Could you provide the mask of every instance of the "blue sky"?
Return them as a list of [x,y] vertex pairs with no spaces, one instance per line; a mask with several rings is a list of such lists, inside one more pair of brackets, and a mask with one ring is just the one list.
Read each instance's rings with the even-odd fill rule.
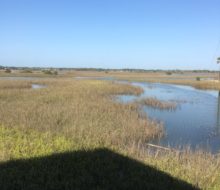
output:
[[68,0],[13,0],[0,0],[0,65],[9,66],[72,67],[126,68],[159,69],[218,69],[216,62],[216,57],[220,55],[220,0]]

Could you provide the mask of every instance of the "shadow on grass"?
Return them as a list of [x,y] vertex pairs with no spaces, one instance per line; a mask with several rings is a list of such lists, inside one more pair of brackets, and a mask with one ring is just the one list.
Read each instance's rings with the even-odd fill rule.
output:
[[170,189],[183,190],[192,189],[196,189],[195,187],[185,182],[172,177],[167,174],[129,158],[113,152],[107,149],[99,149],[92,151],[80,151],[63,153],[31,159],[10,161],[0,164],[0,190],[11,189],[16,190],[20,189],[25,190],[42,189],[63,189],[61,190],[70,189],[107,189],[111,190],[116,189],[144,189],[155,190],[164,189],[162,190]]

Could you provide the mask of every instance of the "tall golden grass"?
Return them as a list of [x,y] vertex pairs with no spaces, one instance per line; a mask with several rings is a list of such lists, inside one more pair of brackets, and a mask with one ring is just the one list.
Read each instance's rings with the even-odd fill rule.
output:
[[136,148],[130,149],[131,155],[137,159],[141,160],[163,171],[165,171],[171,175],[184,180],[195,185],[202,189],[207,189],[218,190],[220,187],[220,155],[214,155],[210,153],[201,150],[191,151],[190,147],[186,147],[181,151],[164,151],[159,149],[152,152],[152,149],[146,149],[146,147],[142,147],[137,150]]
[[72,150],[91,149],[101,147],[107,147],[115,151],[134,158],[168,173],[171,175],[205,189],[220,189],[220,160],[219,156],[215,156],[208,153],[199,151],[195,152],[186,149],[184,153],[167,152],[169,153],[161,153],[157,151],[153,153],[146,148],[145,143],[152,138],[161,136],[164,132],[161,124],[142,116],[139,111],[138,105],[132,103],[128,104],[124,104],[114,101],[112,96],[120,94],[131,94],[138,95],[143,92],[141,88],[132,86],[128,84],[120,84],[112,82],[91,80],[54,79],[34,81],[34,83],[44,84],[48,88],[35,89],[30,88],[31,82],[23,81],[13,81],[13,85],[9,81],[0,82],[0,161],[12,160],[18,158],[24,158],[35,157],[58,152],[62,152]]
[[29,81],[23,81],[7,80],[0,80],[0,88],[1,90],[10,89],[19,89],[17,90],[23,89],[27,89],[32,87],[31,82]]
[[[21,84],[21,81],[13,82],[13,85],[18,85],[17,88],[6,88],[4,83],[0,83],[0,95],[1,99],[0,104],[0,122],[5,126],[26,128],[46,132],[50,132],[54,134],[62,134],[70,137],[74,140],[79,141],[82,139],[87,139],[91,142],[100,142],[124,146],[134,141],[143,141],[157,135],[162,129],[161,124],[156,123],[140,116],[137,111],[138,108],[134,105],[124,105],[113,101],[111,96],[117,94],[133,94],[137,95],[141,93],[143,89],[126,84],[127,85],[117,84],[111,82],[95,81],[54,80],[47,81],[39,81],[38,83],[47,85],[47,88],[43,89],[33,89],[19,88]],[[9,86],[12,84],[8,81]]]
[[138,101],[137,103],[140,103],[142,105],[151,106],[149,107],[157,108],[161,110],[175,110],[177,108],[177,104],[175,102],[167,101],[163,101],[156,99],[158,98],[151,97],[147,97],[149,98],[144,98]]

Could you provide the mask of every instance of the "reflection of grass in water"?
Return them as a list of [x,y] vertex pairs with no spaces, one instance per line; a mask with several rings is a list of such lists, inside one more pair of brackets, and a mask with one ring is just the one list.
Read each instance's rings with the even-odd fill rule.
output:
[[182,99],[171,99],[168,101],[173,102],[175,102],[177,104],[192,103],[194,102]]
[[[87,150],[106,147],[124,155],[131,157],[151,165],[176,177],[201,187],[220,187],[218,183],[219,177],[219,159],[206,153],[197,153],[187,152],[181,155],[170,153],[162,155],[156,153],[153,155],[147,153],[144,147],[146,140],[159,135],[163,132],[160,124],[152,121],[145,117],[141,117],[139,111],[138,106],[134,104],[122,104],[111,100],[110,96],[120,94],[139,94],[143,91],[139,88],[128,85],[102,81],[57,80],[49,79],[38,83],[47,85],[47,88],[36,90],[23,88],[19,88],[20,83],[13,81],[14,85],[18,84],[17,88],[5,88],[0,82],[0,119],[1,123],[0,132],[0,160],[5,162],[19,158],[30,158],[42,156],[46,156],[52,153],[63,152],[75,150]],[[19,170],[15,167],[11,172],[16,174]],[[46,164],[41,167],[47,168]],[[110,167],[112,166],[110,161]]]

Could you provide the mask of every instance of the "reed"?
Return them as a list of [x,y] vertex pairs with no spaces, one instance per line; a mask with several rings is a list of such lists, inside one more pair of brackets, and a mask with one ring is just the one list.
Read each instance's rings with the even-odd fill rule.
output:
[[220,189],[220,170],[219,166],[220,160],[219,156],[215,156],[205,152],[199,151],[193,152],[187,149],[182,153],[171,152],[163,153],[157,151],[153,153],[146,148],[146,143],[153,138],[160,137],[165,133],[162,124],[151,120],[146,116],[140,115],[140,110],[138,105],[134,103],[125,104],[115,101],[112,97],[119,94],[127,94],[140,95],[143,89],[127,84],[121,84],[112,82],[92,80],[52,79],[35,81],[34,83],[46,85],[46,88],[38,89],[34,89],[27,87],[34,81],[6,81],[0,82],[0,163],[19,158],[30,158],[48,155],[59,152],[65,152],[75,150],[88,150],[106,147],[117,152],[138,160],[147,165],[151,165],[161,171],[167,172],[171,175],[204,189]]
[[137,159],[141,160],[145,163],[149,164],[171,175],[188,182],[193,184],[198,187],[202,189],[210,189],[215,190],[219,189],[220,181],[220,155],[214,155],[208,152],[201,150],[192,151],[189,146],[183,148],[182,151],[170,151],[158,149],[152,152],[151,148],[143,147],[138,150],[133,148],[130,154]]
[[162,110],[175,110],[177,108],[177,104],[175,102],[163,101],[156,99],[158,98],[151,97],[147,97],[149,98],[144,98],[137,102],[141,104],[141,105],[145,105],[148,106]]
[[118,102],[114,102],[111,97],[117,94],[132,94],[137,95],[141,93],[143,89],[126,84],[119,84],[112,82],[94,81],[60,80],[52,79],[51,80],[35,81],[35,83],[44,84],[48,88],[40,89],[26,89],[20,87],[21,80],[16,88],[6,88],[4,83],[0,83],[0,92],[1,101],[0,102],[0,120],[2,125],[10,127],[14,127],[24,129],[32,129],[41,132],[49,132],[54,135],[61,134],[77,142],[86,139],[82,143],[86,146],[92,143],[114,144],[115,145],[126,146],[134,141],[145,141],[158,135],[162,130],[161,124],[152,121],[147,118],[140,117],[139,113],[137,112],[138,108],[136,105],[125,105]]
[[7,80],[3,79],[5,80],[0,80],[0,89],[3,90],[16,89],[20,90],[18,89],[26,89],[31,88],[31,82],[29,81],[21,81],[11,80]]

